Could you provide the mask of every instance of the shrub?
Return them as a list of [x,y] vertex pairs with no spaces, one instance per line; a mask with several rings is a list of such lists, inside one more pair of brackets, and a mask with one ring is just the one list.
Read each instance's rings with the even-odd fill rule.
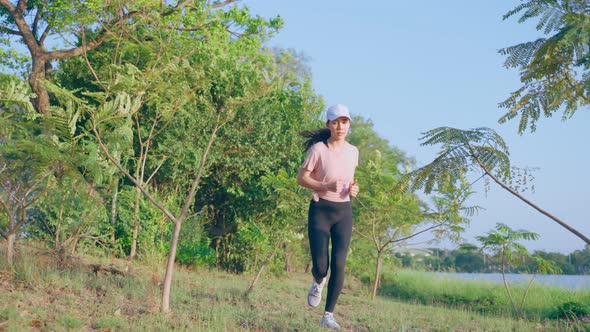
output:
[[176,261],[182,264],[190,266],[201,266],[209,267],[214,266],[216,259],[215,250],[210,247],[208,239],[203,238],[199,241],[192,242],[186,241],[181,241],[179,244],[177,253],[176,257]]
[[582,318],[590,316],[590,306],[576,302],[570,301],[564,303],[556,308],[551,315],[551,318],[556,319],[578,320]]

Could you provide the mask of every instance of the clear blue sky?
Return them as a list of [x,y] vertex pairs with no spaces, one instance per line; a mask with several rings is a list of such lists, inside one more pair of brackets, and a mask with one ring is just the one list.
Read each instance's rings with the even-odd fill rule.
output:
[[[315,91],[324,97],[327,104],[346,103],[353,113],[372,120],[378,133],[392,144],[414,157],[419,167],[433,160],[436,150],[419,146],[418,139],[422,132],[441,126],[450,126],[465,129],[485,126],[496,130],[509,144],[513,165],[541,168],[535,173],[536,191],[525,196],[590,237],[588,222],[590,202],[590,157],[586,145],[590,140],[590,116],[587,109],[581,109],[568,121],[562,122],[559,116],[541,120],[535,133],[517,134],[517,121],[501,125],[497,121],[504,111],[497,105],[519,86],[518,72],[502,67],[504,58],[496,52],[501,48],[540,37],[533,22],[518,24],[515,18],[502,22],[502,14],[518,5],[521,1],[401,1],[377,0],[368,2],[325,0],[243,0],[242,4],[248,6],[253,13],[266,17],[280,15],[285,21],[284,27],[269,44],[298,50],[309,57]],[[566,253],[585,247],[583,241],[492,183],[491,191],[486,194],[482,185],[475,188],[478,192],[469,203],[485,207],[472,221],[464,236],[467,242],[475,243],[474,236],[483,235],[498,222],[506,223],[515,229],[526,229],[541,234],[540,240],[525,243],[528,248]]]

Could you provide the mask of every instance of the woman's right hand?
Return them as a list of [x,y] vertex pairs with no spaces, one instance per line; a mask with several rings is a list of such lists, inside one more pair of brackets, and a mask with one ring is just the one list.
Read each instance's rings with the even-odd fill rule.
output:
[[343,190],[343,182],[340,180],[335,180],[335,181],[327,183],[326,188],[329,191],[331,191],[339,193]]

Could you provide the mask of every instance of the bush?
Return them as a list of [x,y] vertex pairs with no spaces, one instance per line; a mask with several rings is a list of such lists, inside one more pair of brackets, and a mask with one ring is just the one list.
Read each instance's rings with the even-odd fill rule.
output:
[[179,244],[176,257],[176,261],[182,264],[192,266],[201,266],[209,267],[214,266],[216,259],[215,250],[211,248],[207,239],[202,240],[197,242],[181,241]]
[[551,318],[556,319],[579,320],[586,317],[590,316],[590,306],[581,303],[570,301],[571,302],[566,302],[556,308],[551,315]]

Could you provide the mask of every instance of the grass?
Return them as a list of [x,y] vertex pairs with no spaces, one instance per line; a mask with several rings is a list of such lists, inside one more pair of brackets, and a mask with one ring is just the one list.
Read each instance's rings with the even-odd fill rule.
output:
[[[47,254],[21,254],[13,268],[6,266],[5,257],[0,257],[0,330],[13,331],[210,331],[318,331],[322,308],[309,308],[305,302],[310,276],[302,273],[290,273],[288,277],[276,278],[265,274],[258,286],[248,299],[242,297],[253,276],[249,275],[233,275],[218,271],[176,269],[171,298],[172,313],[159,313],[161,278],[163,271],[154,277],[153,268],[137,262],[130,266],[131,275],[125,276],[102,272],[96,274],[82,266],[57,267]],[[435,306],[407,303],[382,296],[371,302],[366,286],[349,276],[336,309],[336,317],[345,331],[541,331],[575,330],[576,326],[569,326],[567,322],[550,320],[536,321],[517,321],[510,318],[482,314],[462,308],[452,309]],[[124,266],[125,261],[111,261],[118,266]]]
[[[392,273],[387,273],[381,288],[382,295],[398,299],[429,305],[439,305],[472,310],[477,312],[510,317],[513,313],[509,298],[503,285],[488,281],[472,281],[440,276],[436,276],[432,274],[405,270]],[[590,291],[577,291],[549,286],[534,282],[526,298],[523,310],[526,318],[540,322],[553,316],[557,308],[568,302],[574,302],[582,304],[590,303]],[[526,286],[522,284],[511,285],[511,290],[518,307],[523,296]]]

